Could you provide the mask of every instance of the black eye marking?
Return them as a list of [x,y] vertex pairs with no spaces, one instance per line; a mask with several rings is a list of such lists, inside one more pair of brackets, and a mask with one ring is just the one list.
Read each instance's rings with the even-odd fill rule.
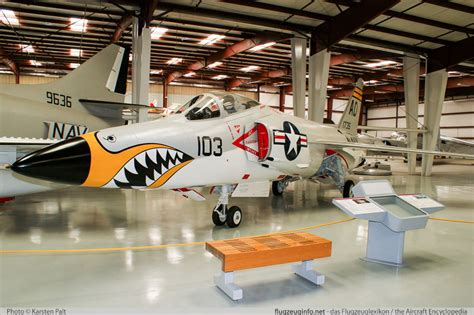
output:
[[109,142],[114,143],[116,141],[116,137],[114,135],[110,135],[105,137],[104,136],[104,140],[108,141]]

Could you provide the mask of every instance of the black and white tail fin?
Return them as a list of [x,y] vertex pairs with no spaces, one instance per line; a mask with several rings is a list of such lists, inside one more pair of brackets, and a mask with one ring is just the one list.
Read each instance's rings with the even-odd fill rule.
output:
[[357,134],[357,130],[361,109],[362,101],[363,79],[359,78],[354,88],[351,96],[348,101],[348,103],[342,116],[339,123],[338,128],[343,133],[355,136]]

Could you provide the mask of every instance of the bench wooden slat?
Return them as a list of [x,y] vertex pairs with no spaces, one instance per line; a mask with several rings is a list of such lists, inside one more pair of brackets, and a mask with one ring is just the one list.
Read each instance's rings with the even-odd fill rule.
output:
[[222,266],[222,270],[226,272],[287,263],[302,261],[331,256],[331,250],[332,242],[328,240],[309,233],[301,232],[296,233],[289,233],[275,234],[268,236],[251,237],[216,241],[206,243],[206,250],[211,253],[223,262]]

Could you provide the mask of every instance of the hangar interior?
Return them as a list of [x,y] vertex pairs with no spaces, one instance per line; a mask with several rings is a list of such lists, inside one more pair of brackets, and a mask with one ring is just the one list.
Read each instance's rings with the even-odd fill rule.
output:
[[[205,186],[196,190],[208,199],[197,203],[171,191],[111,190],[73,187],[0,199],[0,308],[18,307],[68,308],[79,313],[97,309],[199,313],[208,312],[262,313],[282,309],[342,307],[461,307],[474,308],[473,162],[469,159],[441,158],[409,153],[405,156],[386,154],[368,155],[366,160],[390,165],[392,176],[386,176],[398,194],[422,193],[444,204],[445,210],[432,216],[425,229],[406,233],[404,268],[369,263],[358,258],[365,255],[368,231],[367,220],[353,220],[332,204],[332,200],[342,196],[335,186],[304,180],[291,182],[281,196],[262,198],[231,198],[230,202],[242,208],[246,220],[236,228],[214,226],[209,218],[216,199]],[[131,47],[125,103],[150,105],[149,109],[123,112],[139,122],[157,118],[154,110],[178,108],[196,95],[217,90],[244,95],[276,110],[319,123],[338,124],[358,78],[364,80],[363,99],[358,127],[372,142],[394,146],[403,137],[404,147],[434,151],[455,138],[469,155],[474,145],[474,7],[471,0],[404,0],[322,0],[120,1],[12,1],[0,3],[0,123],[5,125],[16,105],[2,95],[10,86],[48,84],[65,77],[111,43]],[[243,301],[233,302],[213,284],[213,276],[221,268],[218,260],[203,248],[208,241],[305,230],[333,241],[332,257],[316,260],[315,268],[327,278],[319,288],[290,274],[287,264],[238,272],[236,278],[245,291]],[[368,174],[350,176],[356,182],[381,178]],[[34,103],[22,116],[35,115]],[[33,137],[4,133],[0,137]],[[407,130],[395,135],[393,127]]]

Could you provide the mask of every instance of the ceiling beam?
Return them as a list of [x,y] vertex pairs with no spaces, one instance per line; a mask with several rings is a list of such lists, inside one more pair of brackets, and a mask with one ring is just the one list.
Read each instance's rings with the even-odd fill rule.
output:
[[383,33],[400,36],[409,38],[416,39],[427,42],[435,43],[443,45],[449,45],[453,43],[454,42],[438,38],[428,36],[399,30],[384,27],[376,25],[370,25],[368,24],[363,27],[365,29]]
[[451,24],[435,20],[433,20],[404,13],[391,10],[387,10],[384,15],[401,19],[413,22],[437,27],[460,32],[468,34],[474,34],[474,28],[469,28]]
[[252,1],[248,0],[219,0],[222,2],[227,3],[249,7],[261,9],[268,10],[276,12],[283,13],[290,15],[305,17],[319,20],[326,21],[332,18],[332,16],[319,13],[315,12],[305,11],[301,9],[297,9],[288,7],[280,6],[272,4]]
[[[418,23],[426,25],[433,26],[446,29],[460,32],[468,34],[474,34],[474,29],[438,21],[417,16],[408,14],[403,12],[399,12],[392,10],[388,10],[383,13],[383,15],[397,18]],[[328,2],[349,7],[355,3],[351,0],[325,0]]]
[[[260,17],[216,10],[198,7],[193,7],[184,5],[180,5],[166,1],[161,1],[159,7],[160,10],[169,10],[173,12],[196,16],[197,15],[217,19],[260,26],[276,29],[309,34],[315,28],[308,25],[293,23]],[[424,49],[407,45],[404,45],[389,41],[377,40],[376,46],[384,47],[401,51],[419,53],[425,51]],[[374,45],[375,41],[367,37],[356,35],[351,35],[346,39],[353,41]],[[384,0],[382,1],[377,1],[373,8],[380,6],[380,3],[384,3],[389,0]],[[180,20],[189,24],[193,24],[193,21],[187,20]],[[366,6],[372,7],[372,2]],[[346,23],[344,20],[342,24]]]
[[243,23],[262,26],[296,32],[310,32],[312,28],[311,26],[298,24],[260,17],[236,13],[204,8],[182,5],[171,2],[160,2],[160,10],[170,10],[174,12],[197,16],[202,16],[212,18],[227,20],[235,22]]
[[355,4],[331,19],[320,25],[311,32],[311,55],[330,47],[348,36],[358,29],[362,27],[375,18],[399,2],[401,0],[380,0],[376,1],[368,0],[361,0],[356,4]]
[[143,0],[144,4],[142,8],[146,11],[144,11],[143,16],[146,27],[150,27],[150,25],[153,20],[154,12],[157,8],[158,6],[159,0],[152,0],[148,1],[144,1]]
[[[266,31],[258,34],[252,38],[243,40],[232,45],[211,55],[207,59],[202,59],[188,66],[187,69],[189,71],[197,71],[206,67],[211,64],[236,55],[243,52],[248,50],[256,46],[271,42],[275,42],[290,38],[291,36],[286,34],[270,32]],[[165,82],[169,83],[178,78],[186,74],[182,72],[173,72],[168,75]]]
[[434,50],[428,53],[428,73],[433,72],[441,69],[448,68],[460,63],[469,59],[474,58],[474,37],[468,37],[468,38],[440,48]]
[[423,2],[446,8],[463,12],[467,13],[474,14],[474,7],[456,3],[453,2],[448,0],[424,0]]
[[[275,12],[284,13],[291,15],[300,16],[320,20],[327,21],[331,20],[333,16],[301,10],[280,6],[264,3],[246,0],[219,0],[222,2],[229,3],[242,6],[254,8],[263,9]],[[373,25],[367,25],[363,27],[365,28],[384,33],[391,34],[411,38],[415,38],[420,40],[446,45],[451,43],[445,40],[435,38],[414,33],[406,32],[384,27]],[[474,33],[474,30],[466,28],[459,27],[459,29],[470,31]],[[431,25],[436,21],[429,20],[425,24]]]

